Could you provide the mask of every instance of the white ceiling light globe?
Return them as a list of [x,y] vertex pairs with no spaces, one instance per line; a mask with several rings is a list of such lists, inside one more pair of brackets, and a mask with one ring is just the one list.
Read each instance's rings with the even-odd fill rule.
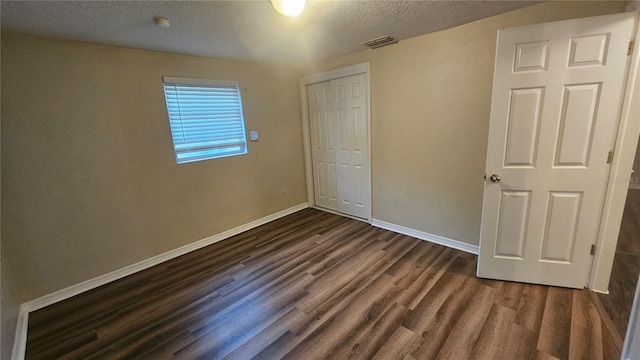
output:
[[303,10],[305,6],[306,0],[270,0],[275,9],[280,13],[284,15],[293,17],[299,15]]

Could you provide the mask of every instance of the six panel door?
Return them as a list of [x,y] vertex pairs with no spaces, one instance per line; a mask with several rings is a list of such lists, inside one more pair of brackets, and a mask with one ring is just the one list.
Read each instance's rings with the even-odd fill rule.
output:
[[628,45],[637,26],[635,14],[626,13],[507,29],[499,32],[494,78],[486,171],[488,180],[485,184],[478,276],[497,279],[581,288],[587,284],[592,258],[590,254],[591,246],[596,243],[610,169],[608,162],[609,151],[613,150],[619,121],[629,60],[627,54]]

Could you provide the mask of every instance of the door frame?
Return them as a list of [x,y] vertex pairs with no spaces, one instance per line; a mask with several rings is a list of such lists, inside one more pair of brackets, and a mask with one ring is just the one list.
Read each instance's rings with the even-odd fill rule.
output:
[[[303,77],[300,80],[301,109],[304,146],[305,166],[307,193],[307,199],[309,206],[316,207],[314,192],[313,174],[311,148],[310,134],[308,97],[307,86],[313,84],[332,80],[333,79],[362,74],[365,74],[365,90],[366,92],[365,101],[367,132],[367,163],[369,170],[369,187],[370,191],[369,196],[370,198],[367,219],[367,223],[371,223],[372,217],[372,189],[371,152],[370,89],[370,63],[366,62]],[[325,208],[320,209],[327,211]]]
[[629,66],[626,85],[611,167],[599,231],[588,285],[591,290],[603,293],[608,293],[608,289],[626,198],[629,187],[629,180],[640,133],[640,74],[639,70],[640,56],[640,12],[636,12],[636,19],[635,44]]

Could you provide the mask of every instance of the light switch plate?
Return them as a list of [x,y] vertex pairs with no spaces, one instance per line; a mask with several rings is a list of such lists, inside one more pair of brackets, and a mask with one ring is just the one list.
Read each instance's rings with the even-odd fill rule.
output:
[[249,133],[249,135],[250,141],[254,141],[252,142],[258,141],[259,137],[259,135],[258,131],[254,130],[250,130]]

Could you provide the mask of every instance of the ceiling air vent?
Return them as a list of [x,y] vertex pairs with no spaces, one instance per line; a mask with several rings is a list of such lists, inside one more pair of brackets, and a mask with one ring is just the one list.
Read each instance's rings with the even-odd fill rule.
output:
[[371,48],[374,49],[388,45],[394,44],[398,42],[399,41],[389,36],[384,36],[382,37],[377,38],[361,43],[363,45]]

